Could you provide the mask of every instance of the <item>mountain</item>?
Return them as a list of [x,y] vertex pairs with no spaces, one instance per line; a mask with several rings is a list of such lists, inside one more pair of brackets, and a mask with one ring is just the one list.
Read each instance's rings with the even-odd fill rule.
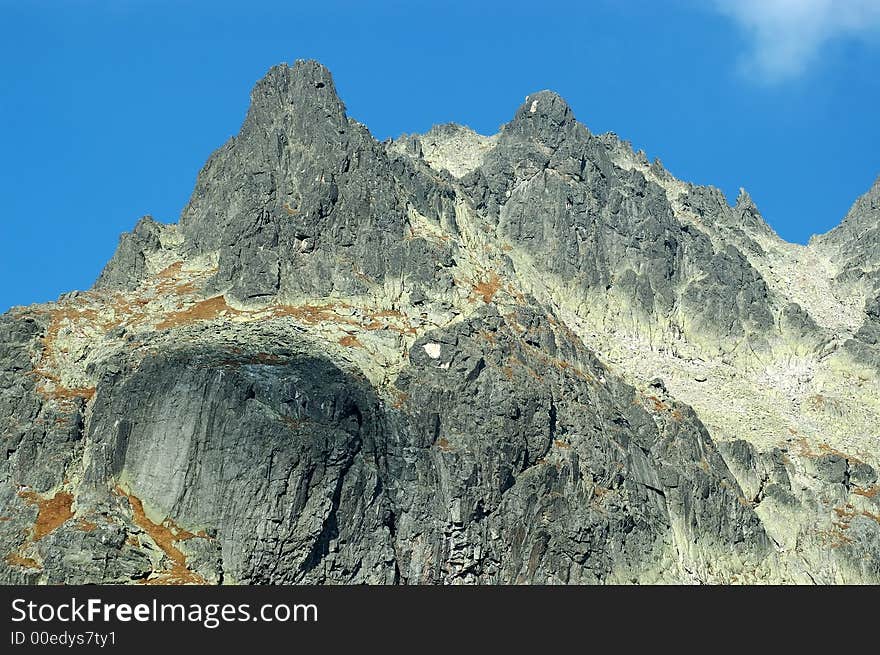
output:
[[879,186],[858,201],[840,227],[802,247],[777,237],[745,190],[731,207],[720,190],[684,183],[613,134],[593,135],[555,92],[531,94],[497,135],[486,137],[453,123],[381,143],[347,114],[327,69],[312,60],[274,67],[256,84],[242,129],[208,159],[177,225],[141,218],[90,291],[68,293],[54,303],[14,309],[0,318],[0,426],[8,453],[0,469],[0,581],[22,583],[830,583],[880,582],[880,392]]

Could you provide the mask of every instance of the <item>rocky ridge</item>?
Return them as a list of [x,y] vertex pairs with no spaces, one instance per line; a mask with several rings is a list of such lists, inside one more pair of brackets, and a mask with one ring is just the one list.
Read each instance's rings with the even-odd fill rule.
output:
[[15,309],[0,318],[0,426],[8,455],[0,471],[0,580],[35,583],[425,583],[880,582],[880,489],[877,485],[880,351],[877,274],[878,184],[855,205],[840,227],[804,246],[785,243],[768,226],[745,191],[731,207],[720,190],[683,183],[613,134],[592,135],[562,98],[547,90],[529,96],[498,134],[487,138],[455,124],[380,144],[345,112],[328,71],[315,61],[275,67],[255,86],[242,131],[209,157],[177,226],[143,218],[121,244],[92,291],[70,293],[55,303]]

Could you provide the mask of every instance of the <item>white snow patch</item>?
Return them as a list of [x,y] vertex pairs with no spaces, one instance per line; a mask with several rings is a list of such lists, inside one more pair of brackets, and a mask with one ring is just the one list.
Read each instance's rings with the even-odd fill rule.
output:
[[433,359],[439,359],[441,352],[441,344],[433,342],[422,345],[427,355]]

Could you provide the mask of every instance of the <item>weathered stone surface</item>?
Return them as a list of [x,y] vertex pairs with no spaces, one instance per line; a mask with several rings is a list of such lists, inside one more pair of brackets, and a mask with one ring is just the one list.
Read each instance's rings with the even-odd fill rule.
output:
[[146,216],[139,221],[132,232],[123,234],[118,248],[114,256],[102,272],[96,283],[97,288],[109,288],[130,289],[134,288],[148,275],[147,256],[160,250],[162,246],[160,240],[161,226],[152,217]]
[[838,265],[837,279],[860,290],[865,299],[863,321],[854,338],[844,345],[854,360],[872,367],[876,371],[880,371],[880,303],[880,176],[870,190],[856,201],[840,225],[829,232],[814,239],[816,247],[827,253]]
[[250,109],[240,133],[212,155],[199,177],[192,198],[179,221],[191,253],[219,252],[219,270],[212,286],[246,302],[278,294],[289,297],[361,293],[390,276],[398,278],[412,275],[429,282],[450,253],[440,244],[404,239],[410,209],[416,210],[438,223],[451,211],[451,194],[441,185],[431,183],[404,159],[393,159],[362,125],[347,117],[328,70],[314,62],[298,62],[294,67],[276,66],[254,88]]
[[328,71],[315,61],[275,67],[256,85],[242,130],[209,158],[177,226],[143,218],[128,235],[92,290],[0,316],[0,425],[6,456],[0,465],[0,582],[32,583],[286,584],[879,582],[880,578],[880,496],[876,485],[880,322],[875,281],[876,184],[838,228],[805,249],[779,240],[744,190],[732,207],[718,189],[685,184],[614,136],[591,134],[561,97],[547,90],[529,96],[497,135],[488,138],[454,124],[380,144],[345,112]]
[[[746,257],[731,243],[718,248],[705,233],[679,221],[665,189],[635,168],[622,168],[615,163],[615,153],[604,137],[596,137],[575,120],[570,107],[558,96],[548,91],[529,96],[514,116],[514,120],[501,130],[496,147],[486,155],[483,165],[462,181],[478,207],[494,221],[497,238],[509,241],[569,289],[571,301],[595,313],[605,313],[608,300],[602,299],[600,307],[593,307],[599,297],[610,296],[612,305],[618,304],[633,312],[636,331],[646,324],[669,323],[669,327],[724,351],[744,336],[760,346],[772,321],[768,290],[760,274],[751,267]],[[714,215],[730,213],[756,221],[752,203],[742,200],[734,210],[713,208]]]

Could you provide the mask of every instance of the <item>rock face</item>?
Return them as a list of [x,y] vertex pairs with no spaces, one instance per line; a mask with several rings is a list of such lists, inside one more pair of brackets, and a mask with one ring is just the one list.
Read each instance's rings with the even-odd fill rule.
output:
[[857,360],[867,363],[875,370],[880,371],[880,176],[871,189],[857,200],[841,224],[830,232],[815,239],[816,246],[824,250],[841,265],[836,277],[843,282],[858,286],[866,300],[864,322],[851,340],[846,343],[846,347]]
[[347,117],[328,70],[314,62],[303,62],[293,69],[284,66],[274,67],[253,91],[251,106],[240,133],[212,156],[200,174],[191,201],[181,216],[180,227],[186,238],[188,254],[218,253],[219,269],[211,286],[242,302],[274,296],[288,298],[363,293],[371,282],[381,282],[387,277],[413,276],[433,283],[432,269],[450,255],[444,245],[404,239],[410,207],[437,222],[452,211],[451,194],[403,159],[393,163],[383,147],[372,138],[366,128]]
[[345,112],[328,71],[314,61],[275,67],[256,85],[242,131],[209,158],[177,226],[142,218],[90,291],[67,294],[56,303],[16,309],[0,318],[0,427],[8,455],[0,468],[0,581],[33,583],[268,584],[880,582],[880,499],[875,468],[880,460],[880,317],[877,281],[878,186],[858,202],[840,227],[803,248],[780,241],[744,190],[733,207],[718,189],[683,184],[612,134],[593,135],[559,96],[546,90],[530,96],[498,134],[487,138],[455,124],[380,144]]

